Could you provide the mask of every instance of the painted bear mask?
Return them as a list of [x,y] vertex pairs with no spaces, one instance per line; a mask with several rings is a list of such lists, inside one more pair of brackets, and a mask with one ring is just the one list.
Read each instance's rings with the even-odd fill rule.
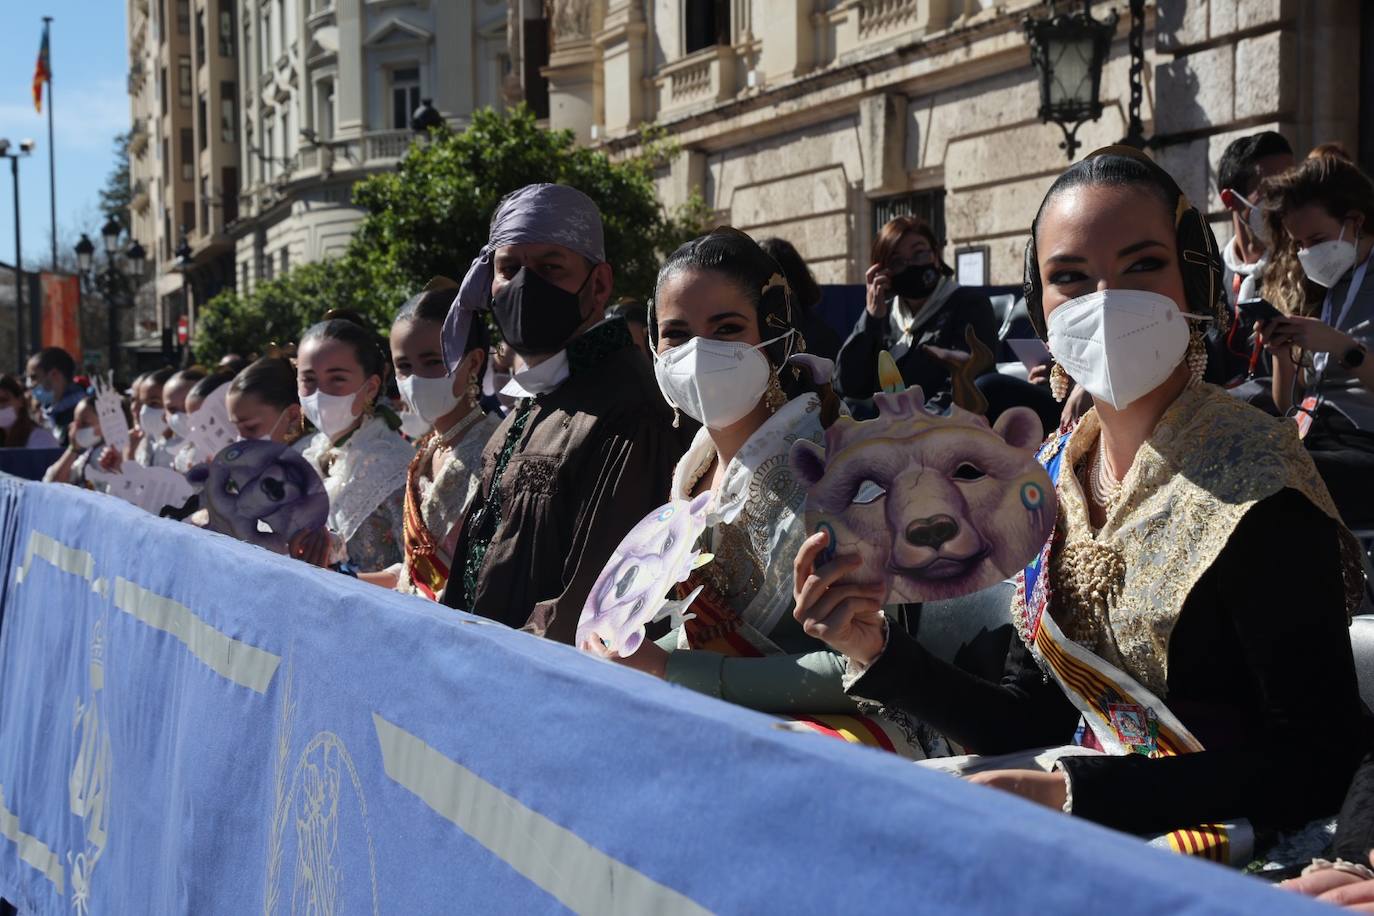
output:
[[945,600],[976,592],[1012,575],[1032,560],[1053,532],[1057,503],[1047,473],[1033,458],[1041,439],[1041,423],[1030,409],[1016,407],[1003,413],[995,426],[956,405],[947,416],[927,413],[920,388],[875,396],[879,416],[865,422],[842,417],[827,429],[824,450],[808,441],[795,442],[789,457],[796,477],[809,487],[805,511],[809,531],[828,530],[832,539],[821,563],[839,555],[859,555],[863,565],[842,581],[888,584],[887,604]]

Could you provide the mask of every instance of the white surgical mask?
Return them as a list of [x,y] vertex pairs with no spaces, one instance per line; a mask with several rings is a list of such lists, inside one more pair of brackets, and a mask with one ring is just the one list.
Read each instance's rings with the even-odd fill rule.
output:
[[9,429],[15,424],[18,418],[18,411],[12,406],[7,406],[0,409],[0,428]]
[[453,411],[459,404],[459,397],[452,393],[454,379],[450,376],[442,376],[437,378],[421,377],[413,373],[398,380],[398,387],[406,403],[414,413],[431,426],[441,417]]
[[78,448],[84,450],[88,450],[94,447],[100,440],[100,436],[97,430],[92,427],[83,427],[77,429],[74,434],[73,441]]
[[1326,241],[1298,251],[1298,258],[1305,273],[1309,279],[1323,287],[1328,288],[1335,286],[1354,265],[1357,259],[1357,244],[1344,240],[1344,224],[1337,240]]
[[400,430],[405,436],[413,441],[417,440],[428,433],[433,425],[418,414],[408,411],[404,411],[399,414],[400,420]]
[[356,421],[357,417],[353,412],[353,405],[358,392],[341,396],[328,394],[318,390],[316,392],[300,399],[303,411],[307,419],[318,429],[332,439],[339,435]]
[[655,376],[667,402],[709,428],[718,429],[729,427],[749,414],[764,396],[773,370],[760,349],[793,334],[789,332],[755,346],[736,341],[725,341],[696,337],[655,357]]
[[1181,312],[1174,300],[1153,292],[1112,288],[1078,297],[1059,306],[1048,316],[1048,346],[1058,364],[1096,399],[1120,410],[1162,384],[1181,363],[1189,345],[1187,318],[1206,318]]
[[166,412],[166,419],[167,425],[177,437],[185,439],[191,435],[191,427],[192,425],[189,412],[184,411],[180,412]]
[[162,438],[167,429],[167,425],[163,408],[144,405],[140,407],[138,418],[140,427],[146,436],[154,440]]

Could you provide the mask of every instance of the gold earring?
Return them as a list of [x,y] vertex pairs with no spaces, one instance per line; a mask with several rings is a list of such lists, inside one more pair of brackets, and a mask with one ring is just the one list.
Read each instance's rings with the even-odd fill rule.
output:
[[765,394],[765,403],[770,413],[775,413],[787,403],[787,397],[781,386],[777,373],[771,374],[767,390]]
[[1053,363],[1050,373],[1050,391],[1056,401],[1063,402],[1067,397],[1073,381],[1059,363]]
[[1189,384],[1194,386],[1203,383],[1208,363],[1208,355],[1203,335],[1195,331],[1190,337],[1187,352],[1186,361],[1190,374]]

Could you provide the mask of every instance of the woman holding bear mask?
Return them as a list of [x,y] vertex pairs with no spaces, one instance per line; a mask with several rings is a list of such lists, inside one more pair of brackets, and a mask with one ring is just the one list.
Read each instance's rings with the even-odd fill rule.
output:
[[1026,293],[1032,319],[1066,373],[1093,394],[1096,408],[1049,440],[1039,456],[1055,482],[1061,512],[1052,539],[1021,579],[1011,615],[1017,629],[1001,684],[982,681],[934,658],[885,618],[859,585],[840,582],[856,561],[842,556],[817,570],[827,537],[810,537],[795,563],[797,616],[804,629],[849,657],[851,694],[904,708],[980,755],[1075,743],[1107,752],[1061,757],[1051,772],[1027,769],[984,771],[974,780],[1118,829],[1153,834],[1238,817],[1283,828],[1335,811],[1368,739],[1346,628],[1362,583],[1356,549],[1293,429],[1201,382],[1198,320],[1224,321],[1221,267],[1211,230],[1166,173],[1135,150],[1110,146],[1063,172],[1042,202],[1026,252]]
[[[792,606],[789,559],[798,551],[806,532],[801,510],[807,490],[790,472],[786,456],[795,441],[821,442],[825,426],[840,414],[838,399],[813,370],[828,378],[830,362],[804,356],[791,305],[791,293],[778,265],[746,234],[724,226],[677,249],[660,270],[647,325],[659,386],[669,404],[703,425],[675,469],[669,498],[683,502],[707,495],[706,530],[697,544],[715,558],[691,574],[681,591],[702,587],[689,609],[694,616],[657,643],[646,641],[619,662],[666,680],[746,707],[804,718],[823,716],[836,733],[908,756],[924,756],[930,749],[918,723],[882,721],[849,722],[859,704],[842,692],[843,659],[803,631],[788,614]],[[601,655],[593,639],[583,647]]]

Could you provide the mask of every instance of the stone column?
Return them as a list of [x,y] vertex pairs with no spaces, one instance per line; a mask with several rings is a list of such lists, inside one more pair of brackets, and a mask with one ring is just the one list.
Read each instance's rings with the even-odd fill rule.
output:
[[366,129],[367,87],[362,45],[365,23],[361,0],[336,0],[338,36],[336,99],[336,136],[357,137]]
[[571,129],[580,143],[590,141],[591,125],[602,123],[600,56],[591,36],[601,27],[601,0],[551,0],[552,47],[549,64],[541,72],[549,81],[550,103],[550,129]]
[[645,39],[647,28],[640,4],[626,0],[612,0],[602,29],[594,38],[600,54],[604,103],[602,126],[608,136],[620,135],[636,129],[646,118],[644,102],[643,78],[645,71]]
[[758,66],[766,80],[785,80],[808,72],[814,65],[814,29],[811,19],[813,0],[757,0],[760,23],[765,24]]
[[863,98],[859,104],[859,128],[860,150],[863,172],[863,190],[870,198],[906,190],[908,184],[905,162],[907,99],[902,95],[888,93]]

